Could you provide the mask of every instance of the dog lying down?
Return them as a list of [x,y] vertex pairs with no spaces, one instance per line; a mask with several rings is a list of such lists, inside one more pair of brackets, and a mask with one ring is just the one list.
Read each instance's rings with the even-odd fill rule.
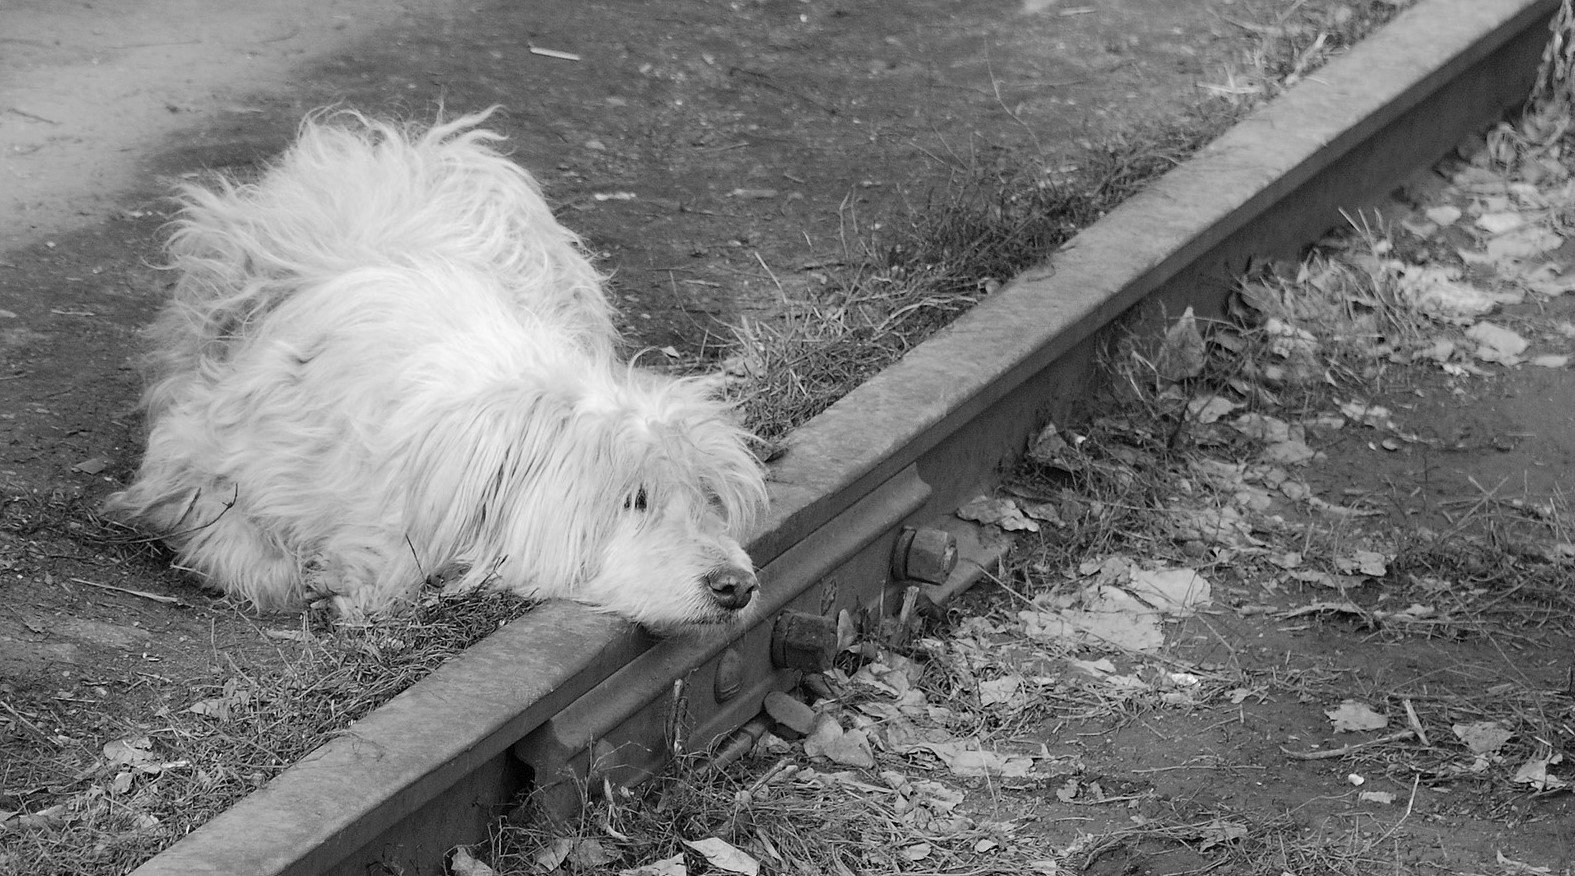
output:
[[351,618],[396,609],[436,574],[463,587],[487,584],[535,597],[572,599],[658,627],[731,621],[750,603],[757,581],[739,540],[765,499],[762,470],[713,381],[652,374],[617,360],[610,305],[576,235],[555,222],[533,177],[491,147],[501,136],[481,128],[486,112],[415,132],[344,111],[306,120],[296,143],[256,182],[187,187],[169,250],[178,278],[172,299],[151,328],[146,454],[132,486],[108,499],[107,510],[160,534],[210,585],[267,609],[325,600]]

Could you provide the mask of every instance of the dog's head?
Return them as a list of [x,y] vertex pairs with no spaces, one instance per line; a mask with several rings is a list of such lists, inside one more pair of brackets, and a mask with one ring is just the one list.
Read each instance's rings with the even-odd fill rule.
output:
[[599,541],[598,567],[580,580],[576,597],[656,627],[733,622],[748,614],[758,587],[753,565],[741,544],[766,496],[760,463],[748,447],[749,436],[737,426],[728,407],[718,401],[710,382],[692,379],[676,380],[631,369],[618,383],[619,404],[605,406],[599,391],[579,401],[583,417],[607,430],[603,458],[612,492],[599,500],[615,505],[615,514]]
[[580,361],[573,369],[533,374],[529,382],[513,384],[444,417],[450,425],[424,454],[430,467],[412,504],[414,515],[429,522],[406,527],[435,535],[429,551],[496,573],[507,588],[534,595],[569,598],[659,628],[733,622],[747,616],[758,586],[752,563],[741,545],[766,497],[762,468],[731,412],[708,380],[670,377]]

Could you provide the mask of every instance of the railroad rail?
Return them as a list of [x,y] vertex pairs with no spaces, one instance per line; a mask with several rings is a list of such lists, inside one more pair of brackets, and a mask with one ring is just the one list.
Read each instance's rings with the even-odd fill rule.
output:
[[1290,257],[1341,221],[1341,213],[1376,204],[1396,186],[1517,105],[1531,89],[1559,0],[1423,0],[1379,32],[1241,123],[1201,153],[1119,208],[791,436],[788,451],[770,470],[771,509],[749,545],[763,581],[759,620],[730,636],[694,634],[658,640],[630,623],[567,604],[548,603],[497,631],[137,870],[135,876],[441,873],[447,849],[479,840],[520,791],[535,788],[549,808],[577,806],[580,787],[633,783],[659,769],[675,752],[709,751],[724,759],[745,751],[763,730],[762,699],[822,665],[851,624],[896,612],[916,595],[938,602],[970,584],[999,554],[1000,546],[954,519],[953,509],[994,484],[1019,455],[1033,429],[1066,412],[1097,380],[1094,355],[1115,321],[1137,308],[1218,313],[1233,281],[1253,256]]

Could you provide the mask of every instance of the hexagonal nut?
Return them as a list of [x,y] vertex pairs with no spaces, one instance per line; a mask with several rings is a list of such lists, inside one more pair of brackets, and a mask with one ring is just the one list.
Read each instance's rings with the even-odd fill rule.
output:
[[898,580],[910,580],[933,584],[944,584],[956,566],[958,559],[957,541],[953,534],[942,529],[927,528],[905,529],[894,546],[893,573]]
[[793,611],[784,611],[777,619],[773,628],[771,648],[772,663],[776,668],[815,672],[830,668],[837,646],[837,624],[832,618]]

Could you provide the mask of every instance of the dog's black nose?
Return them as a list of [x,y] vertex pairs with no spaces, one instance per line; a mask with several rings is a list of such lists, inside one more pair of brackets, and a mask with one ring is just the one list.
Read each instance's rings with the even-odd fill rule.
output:
[[758,586],[755,576],[747,570],[735,567],[722,567],[713,570],[706,575],[704,579],[716,604],[725,609],[738,610],[748,606]]

